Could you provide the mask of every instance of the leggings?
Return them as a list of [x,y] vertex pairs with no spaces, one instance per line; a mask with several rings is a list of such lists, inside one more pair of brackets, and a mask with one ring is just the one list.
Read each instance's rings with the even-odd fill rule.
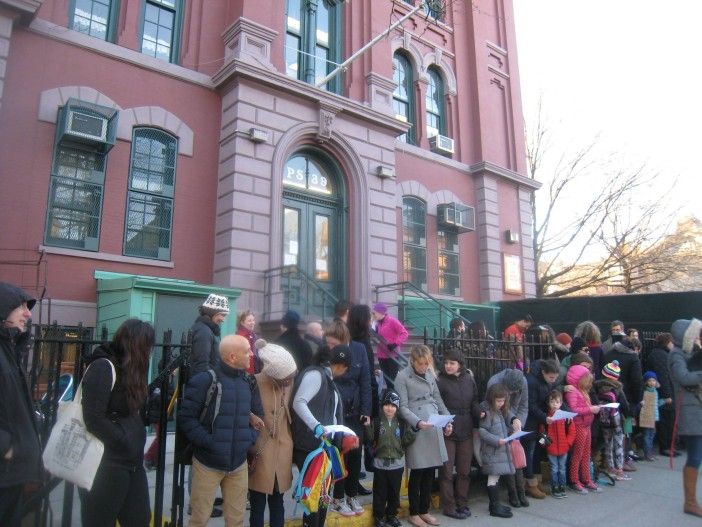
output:
[[573,447],[570,462],[570,469],[569,473],[571,481],[574,485],[587,485],[591,483],[590,470],[591,446],[591,431],[590,427],[581,427],[576,425],[575,441]]
[[79,489],[82,523],[86,527],[113,527],[118,519],[121,527],[148,527],[151,514],[146,473],[143,466],[131,467],[112,465],[102,462],[97,472],[91,491]]
[[429,467],[431,468],[411,469],[408,484],[408,494],[410,515],[414,516],[428,513],[430,508],[432,486],[434,479],[435,467]]
[[687,435],[682,437],[684,438],[687,451],[686,467],[690,467],[698,470],[702,462],[702,435]]

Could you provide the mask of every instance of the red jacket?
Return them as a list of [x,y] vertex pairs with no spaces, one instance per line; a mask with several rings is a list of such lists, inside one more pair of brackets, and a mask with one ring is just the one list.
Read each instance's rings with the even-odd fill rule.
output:
[[[546,433],[551,440],[551,445],[548,446],[546,450],[549,455],[561,456],[567,453],[574,442],[575,438],[575,425],[571,422],[566,425],[566,420],[559,420],[547,425],[540,424],[539,430]],[[547,414],[550,418],[555,412],[550,409]]]

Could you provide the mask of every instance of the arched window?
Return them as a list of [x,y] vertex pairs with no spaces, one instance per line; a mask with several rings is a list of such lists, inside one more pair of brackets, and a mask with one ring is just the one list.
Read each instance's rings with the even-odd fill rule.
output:
[[420,288],[426,290],[426,206],[425,202],[415,197],[403,197],[403,261],[404,281],[408,281]]
[[411,63],[407,57],[401,52],[396,52],[393,57],[394,81],[396,85],[393,95],[393,99],[395,114],[396,118],[403,121],[411,124],[411,128],[404,134],[399,137],[400,140],[411,144],[415,144],[416,138],[416,123],[414,114],[413,85],[413,75]]
[[169,134],[153,128],[134,128],[129,178],[128,205],[126,215],[124,250],[125,255],[166,260],[170,260],[174,192],[177,150],[177,139]]
[[434,68],[430,68],[428,71],[429,82],[426,93],[426,116],[427,138],[441,134],[446,136],[445,121],[444,96],[444,85],[443,80],[439,72]]

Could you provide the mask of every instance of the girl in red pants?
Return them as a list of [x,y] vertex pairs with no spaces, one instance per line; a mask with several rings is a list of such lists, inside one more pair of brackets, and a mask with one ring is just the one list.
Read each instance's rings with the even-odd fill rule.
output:
[[590,471],[591,445],[591,428],[595,414],[599,413],[601,407],[591,404],[589,392],[593,384],[593,376],[585,366],[575,365],[568,370],[566,377],[566,383],[574,388],[566,389],[565,398],[571,410],[578,414],[573,420],[575,427],[575,439],[571,455],[570,468],[570,476],[573,490],[581,494],[587,494],[589,490],[595,492],[601,492],[598,486],[591,480]]

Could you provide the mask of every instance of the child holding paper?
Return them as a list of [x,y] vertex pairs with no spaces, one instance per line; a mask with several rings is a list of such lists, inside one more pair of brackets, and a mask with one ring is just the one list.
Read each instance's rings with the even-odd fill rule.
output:
[[659,385],[656,373],[652,371],[646,371],[643,377],[644,383],[643,399],[641,402],[641,407],[639,419],[639,426],[642,428],[644,436],[644,453],[646,461],[654,461],[655,457],[653,454],[653,443],[655,436],[655,432],[656,422],[659,421],[659,407],[665,404],[665,400],[659,398],[658,389]]
[[[544,425],[540,425],[540,431],[546,434],[548,440],[544,440],[545,446],[549,461],[551,473],[551,495],[555,498],[563,498],[567,497],[565,490],[566,480],[566,463],[568,453],[575,440],[576,428],[571,419],[559,419]],[[547,397],[548,417],[553,418],[557,411],[561,409],[563,397],[559,390],[552,390]]]
[[616,480],[621,481],[632,479],[624,470],[624,443],[623,416],[629,412],[629,405],[623,390],[623,385],[619,382],[620,368],[617,360],[606,364],[602,370],[602,378],[594,383],[595,390],[600,404],[619,403],[619,408],[602,408],[598,416],[604,444],[603,450],[608,474]]
[[509,518],[513,516],[510,507],[503,505],[499,502],[499,489],[497,485],[501,475],[513,475],[515,470],[510,447],[506,439],[510,434],[510,429],[507,423],[509,416],[509,406],[507,400],[509,392],[503,384],[499,383],[488,387],[486,399],[480,406],[485,415],[480,421],[479,433],[481,440],[481,449],[482,471],[488,475],[487,488],[489,499],[489,511],[491,516]]
[[573,420],[576,431],[570,465],[570,477],[572,484],[572,489],[579,494],[587,494],[589,490],[595,492],[601,492],[600,488],[592,481],[590,474],[591,444],[591,429],[595,414],[600,413],[600,407],[591,404],[589,392],[593,385],[593,376],[585,366],[575,365],[568,370],[566,377],[567,384],[576,388],[565,392],[565,398],[571,410],[578,414]]

